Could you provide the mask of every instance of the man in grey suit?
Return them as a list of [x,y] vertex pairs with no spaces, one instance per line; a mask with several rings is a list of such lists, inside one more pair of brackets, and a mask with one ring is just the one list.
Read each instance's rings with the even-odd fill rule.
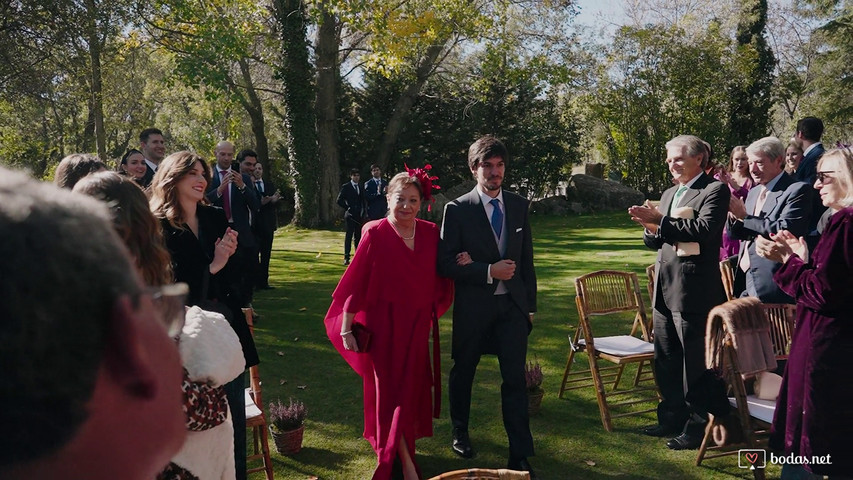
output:
[[743,296],[753,296],[765,303],[794,303],[793,299],[781,290],[772,279],[773,274],[782,264],[760,256],[756,253],[754,239],[758,236],[768,237],[781,230],[787,230],[797,237],[809,234],[813,188],[805,183],[796,181],[784,171],[785,146],[776,137],[765,137],[749,145],[746,150],[751,174],[757,185],[749,193],[745,203],[736,197],[732,197],[729,208],[733,218],[728,222],[730,237],[741,240],[736,276],[745,278],[746,289]]
[[702,440],[708,413],[686,401],[687,393],[705,371],[704,340],[707,317],[710,309],[726,300],[717,261],[731,193],[727,186],[704,173],[709,154],[706,144],[696,136],[680,135],[666,143],[667,163],[676,185],[664,192],[657,210],[648,204],[629,208],[631,219],[645,227],[644,242],[648,247],[658,250],[654,288],[653,311],[656,380],[662,399],[658,406],[658,424],[643,429],[644,434],[660,437],[681,434],[668,441],[667,448],[678,450],[698,448]]
[[449,375],[449,396],[453,434],[452,451],[466,459],[474,455],[468,433],[473,377],[482,354],[497,353],[503,382],[501,388],[503,421],[509,440],[509,469],[532,471],[527,458],[535,453],[529,426],[524,370],[527,348],[527,337],[532,327],[533,315],[536,310],[536,279],[533,262],[532,238],[528,216],[528,200],[501,188],[509,155],[505,146],[494,136],[484,136],[471,145],[468,152],[469,167],[477,183],[475,189],[447,204],[444,213],[438,259],[439,273],[455,280],[455,302],[453,318],[452,356],[454,363]]

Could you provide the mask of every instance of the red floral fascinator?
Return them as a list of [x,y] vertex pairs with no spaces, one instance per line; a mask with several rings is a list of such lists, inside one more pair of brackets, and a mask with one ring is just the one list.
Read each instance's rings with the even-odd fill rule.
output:
[[431,211],[431,205],[435,200],[432,194],[432,190],[439,190],[440,186],[431,183],[439,178],[436,176],[431,176],[428,171],[432,169],[432,165],[428,164],[421,168],[410,169],[405,163],[404,166],[409,176],[417,178],[420,182],[424,198],[427,203],[428,211]]

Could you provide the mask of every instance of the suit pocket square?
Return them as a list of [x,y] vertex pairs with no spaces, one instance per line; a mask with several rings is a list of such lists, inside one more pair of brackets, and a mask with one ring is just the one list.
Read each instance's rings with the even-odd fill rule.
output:
[[514,231],[517,233],[522,231],[523,227],[519,227],[521,228],[518,228]]

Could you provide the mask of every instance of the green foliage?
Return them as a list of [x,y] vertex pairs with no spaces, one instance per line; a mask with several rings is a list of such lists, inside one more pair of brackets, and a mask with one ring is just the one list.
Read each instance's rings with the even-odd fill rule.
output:
[[603,137],[599,141],[608,157],[610,172],[624,177],[624,183],[651,196],[658,194],[670,185],[670,178],[665,165],[664,143],[674,136],[687,133],[698,135],[710,142],[716,151],[722,151],[727,133],[727,92],[721,87],[733,76],[728,59],[728,42],[712,23],[704,32],[695,32],[691,38],[678,28],[652,27],[641,29],[623,27],[618,33],[600,76],[598,88],[588,98],[592,119],[604,125]]
[[767,18],[767,0],[742,0],[741,9],[736,36],[736,49],[734,53],[734,61],[738,68],[734,71],[739,74],[729,85],[730,104],[729,115],[729,133],[726,151],[737,145],[744,145],[768,135],[770,123],[770,111],[772,100],[771,89],[776,61],[765,37],[765,30]]

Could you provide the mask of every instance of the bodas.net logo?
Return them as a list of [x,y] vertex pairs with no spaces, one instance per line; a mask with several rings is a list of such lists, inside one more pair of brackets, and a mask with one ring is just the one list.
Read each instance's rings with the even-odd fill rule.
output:
[[738,468],[754,470],[757,468],[762,469],[766,468],[766,451],[762,449],[740,449],[738,452]]

